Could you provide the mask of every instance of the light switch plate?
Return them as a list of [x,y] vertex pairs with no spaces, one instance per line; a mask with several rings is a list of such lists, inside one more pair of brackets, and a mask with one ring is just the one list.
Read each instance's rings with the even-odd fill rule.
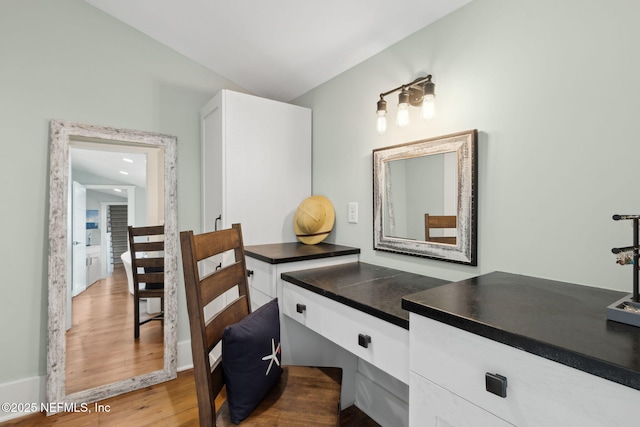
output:
[[358,203],[356,202],[349,202],[348,205],[348,222],[351,223],[358,223]]

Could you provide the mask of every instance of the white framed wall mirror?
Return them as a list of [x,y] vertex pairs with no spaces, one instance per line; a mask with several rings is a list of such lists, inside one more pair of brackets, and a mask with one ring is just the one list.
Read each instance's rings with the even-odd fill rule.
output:
[[477,265],[477,129],[373,150],[374,249],[470,265]]
[[[50,124],[50,174],[48,316],[47,402],[89,403],[175,378],[177,350],[176,310],[177,262],[177,153],[177,139],[172,136],[155,133],[52,120]],[[108,211],[115,216],[117,210],[123,211],[125,224],[120,227],[121,232],[127,225],[140,226],[165,224],[164,278],[164,320],[144,335],[146,326],[142,326],[140,339],[134,340],[132,284],[120,254],[128,248],[117,248],[116,219],[107,219]],[[123,313],[113,314],[113,307],[122,309]],[[157,301],[146,301],[150,307]]]

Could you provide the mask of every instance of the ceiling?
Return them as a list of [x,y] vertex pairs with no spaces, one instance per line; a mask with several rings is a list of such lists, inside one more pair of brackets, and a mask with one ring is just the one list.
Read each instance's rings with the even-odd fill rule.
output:
[[71,146],[70,151],[72,170],[72,176],[79,172],[90,178],[90,182],[82,182],[86,184],[98,182],[113,183],[110,188],[98,189],[94,191],[101,191],[112,195],[126,198],[126,194],[113,191],[120,187],[116,184],[125,185],[131,185],[146,188],[146,155],[139,150],[127,149],[124,146],[122,151],[115,151],[107,145],[101,144],[90,144],[83,147]]
[[287,102],[318,86],[467,3],[472,0],[334,0],[312,1],[290,0],[230,0],[84,0],[156,40],[170,47],[258,96]]

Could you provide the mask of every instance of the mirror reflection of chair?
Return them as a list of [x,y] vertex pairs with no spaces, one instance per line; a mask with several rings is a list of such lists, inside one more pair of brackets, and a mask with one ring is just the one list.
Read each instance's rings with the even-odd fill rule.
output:
[[[229,330],[236,325],[244,324],[256,316],[268,306],[277,308],[276,300],[251,313],[244,249],[240,224],[233,224],[233,228],[196,235],[191,231],[180,232],[184,275],[191,333],[192,352],[199,412],[200,426],[231,426],[233,421],[230,382],[230,360],[225,358],[225,352],[232,351],[225,340]],[[340,422],[340,401],[342,370],[338,368],[325,368],[294,366],[285,366],[275,383],[244,421],[241,425],[295,425],[338,426]],[[198,262],[224,252],[235,254],[235,260],[227,265],[201,277],[198,268]],[[219,296],[237,287],[238,296],[210,319],[205,319],[204,307]],[[212,367],[210,363],[210,352],[223,340],[222,356],[218,357]],[[261,372],[251,379],[252,385],[241,389],[245,395],[265,373]],[[275,358],[280,344],[273,352],[273,359],[279,365]],[[261,364],[259,357],[250,367]],[[277,331],[279,336],[279,322],[276,311]],[[253,330],[260,329],[254,322]],[[272,341],[268,347],[274,346]]]
[[[128,226],[129,246],[133,279],[134,313],[134,339],[140,338],[140,326],[154,320],[164,321],[164,225],[136,227]],[[145,299],[149,305],[149,298],[160,298],[161,303],[160,312],[156,314],[152,314],[141,319],[140,306],[140,300]]]
[[434,229],[457,229],[457,216],[437,216],[425,214],[425,239],[427,242],[431,242],[451,244],[456,244],[456,236],[432,236],[430,232]]

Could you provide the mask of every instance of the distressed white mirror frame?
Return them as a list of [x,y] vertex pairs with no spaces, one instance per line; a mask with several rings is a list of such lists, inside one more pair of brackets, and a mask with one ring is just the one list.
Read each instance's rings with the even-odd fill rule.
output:
[[[177,278],[177,182],[176,166],[177,162],[177,137],[155,133],[98,126],[52,120],[50,124],[50,199],[49,222],[48,309],[47,397],[49,403],[89,403],[175,378],[177,362],[177,302],[176,298]],[[164,148],[164,203],[165,235],[165,286],[164,309],[164,360],[163,369],[121,381],[69,394],[66,393],[65,380],[66,351],[65,328],[67,304],[67,278],[70,262],[67,251],[69,182],[70,162],[69,151],[70,141],[75,138],[94,140],[106,143],[158,146]]]
[[[374,249],[391,252],[477,266],[477,227],[476,223],[477,201],[476,191],[477,183],[477,129],[373,150],[373,181],[374,217]],[[444,244],[391,236],[384,229],[384,213],[389,211],[387,196],[391,183],[387,182],[387,163],[393,161],[447,153],[454,151],[457,155],[457,235],[456,244]]]

